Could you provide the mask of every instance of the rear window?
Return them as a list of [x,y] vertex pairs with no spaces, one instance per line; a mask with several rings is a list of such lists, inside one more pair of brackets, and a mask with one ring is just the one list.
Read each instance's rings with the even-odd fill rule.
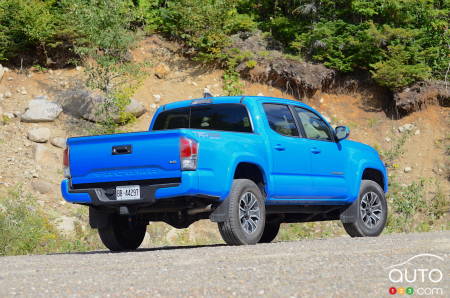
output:
[[160,113],[155,121],[153,130],[161,130],[185,128],[215,130],[241,132],[252,132],[251,122],[245,106],[241,104],[212,104],[210,105],[205,105],[193,106],[170,110]]

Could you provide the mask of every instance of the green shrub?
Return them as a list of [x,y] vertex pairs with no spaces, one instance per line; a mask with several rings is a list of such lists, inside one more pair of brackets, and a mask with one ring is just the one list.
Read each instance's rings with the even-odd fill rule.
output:
[[197,55],[201,60],[209,62],[227,59],[227,55],[223,50],[230,45],[229,35],[239,31],[245,31],[255,28],[255,24],[249,16],[239,14],[236,8],[238,1],[234,0],[227,0],[223,1],[215,0],[175,0],[167,3],[167,7],[162,9],[163,23],[160,29],[167,34],[181,39],[185,41],[187,45],[197,50]]
[[0,255],[38,254],[40,253],[84,251],[91,248],[76,238],[61,235],[52,222],[49,217],[41,208],[31,196],[23,194],[19,188],[10,192],[5,196],[0,197]]
[[47,47],[56,45],[56,19],[52,7],[52,1],[28,0],[4,0],[0,2],[0,59],[10,58],[20,53],[24,53],[30,50],[37,51],[38,55],[45,57],[47,56]]

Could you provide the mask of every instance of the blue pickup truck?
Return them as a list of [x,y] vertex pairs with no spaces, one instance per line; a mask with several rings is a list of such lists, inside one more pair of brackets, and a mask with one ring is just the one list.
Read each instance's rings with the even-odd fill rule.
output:
[[113,251],[134,250],[142,243],[148,223],[152,221],[163,221],[177,228],[185,228],[195,221],[206,219],[216,222],[224,241],[232,245],[253,244],[272,241],[276,236],[282,223],[341,220],[346,231],[351,237],[379,236],[387,221],[387,206],[385,196],[388,186],[386,169],[376,150],[367,145],[348,140],[349,129],[343,125],[333,129],[317,111],[300,102],[278,98],[247,96],[232,97],[216,97],[176,102],[162,106],[156,111],[148,131],[132,133],[69,138],[64,156],[65,177],[61,185],[62,194],[66,201],[88,206],[90,226],[97,229],[104,245]]

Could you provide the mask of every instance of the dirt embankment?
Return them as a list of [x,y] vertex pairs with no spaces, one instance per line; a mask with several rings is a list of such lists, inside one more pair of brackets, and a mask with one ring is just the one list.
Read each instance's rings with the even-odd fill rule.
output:
[[[348,125],[351,129],[351,139],[366,143],[384,151],[392,150],[405,132],[398,129],[406,124],[412,129],[410,135],[401,149],[403,153],[396,162],[396,168],[392,169],[390,175],[395,175],[398,183],[406,185],[423,177],[437,181],[443,189],[445,194],[449,193],[448,133],[450,107],[432,105],[422,106],[422,110],[408,115],[398,120],[393,120],[385,111],[386,90],[369,87],[365,88],[362,78],[340,77],[332,71],[317,65],[273,59],[249,69],[242,66],[241,72],[248,80],[244,80],[244,94],[249,95],[261,95],[294,99],[298,97],[324,114],[333,125]],[[62,111],[51,121],[33,123],[20,121],[31,100],[39,96],[51,102],[58,102],[62,94],[83,84],[85,74],[83,68],[69,69],[47,70],[30,69],[22,70],[14,69],[4,72],[0,82],[0,167],[0,195],[20,185],[24,191],[32,194],[40,204],[60,220],[60,228],[69,231],[74,228],[75,215],[78,211],[78,207],[64,203],[59,192],[59,183],[62,178],[62,153],[61,138],[86,134],[93,123]],[[142,131],[147,129],[154,112],[160,105],[175,101],[201,97],[205,87],[215,95],[224,95],[222,70],[206,68],[177,54],[181,48],[175,43],[169,42],[156,36],[143,40],[131,53],[135,62],[150,62],[150,66],[145,69],[146,75],[133,96],[146,112],[133,123],[123,128],[128,131]],[[214,224],[200,222],[186,231],[176,231],[166,226],[150,226],[149,231],[159,237],[162,243],[170,243],[182,237],[183,241],[199,243],[220,241]],[[316,225],[315,230],[327,229],[332,235],[341,233],[339,229],[325,223]]]
[[[383,108],[389,115],[398,118],[419,110],[430,104],[438,104],[444,106],[450,106],[450,87],[447,82],[437,81],[418,82],[412,86],[393,92],[387,88],[377,85],[370,77],[369,73],[361,71],[349,74],[344,74],[327,68],[320,64],[314,64],[289,58],[281,53],[281,45],[275,41],[264,37],[260,31],[253,33],[242,33],[232,36],[233,48],[238,48],[245,58],[238,67],[238,71],[251,82],[258,82],[268,84],[286,91],[298,99],[311,98],[318,92],[337,93],[345,94],[357,92],[373,98],[375,100],[384,103]],[[258,63],[247,63],[252,60]]]

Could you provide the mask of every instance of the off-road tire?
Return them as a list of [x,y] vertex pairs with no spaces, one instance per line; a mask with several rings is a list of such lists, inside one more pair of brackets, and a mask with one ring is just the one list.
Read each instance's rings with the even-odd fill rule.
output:
[[264,230],[260,240],[259,239],[259,243],[269,243],[273,241],[276,237],[279,231],[280,227],[280,223],[278,222],[266,222]]
[[[225,242],[230,245],[246,245],[258,243],[264,231],[265,221],[265,200],[261,191],[253,181],[246,179],[234,179],[231,190],[227,199],[228,201],[228,216],[224,222],[219,222],[218,225],[219,230],[222,237]],[[244,195],[248,196],[248,194],[252,194],[256,200],[259,210],[259,219],[255,223],[256,226],[252,232],[248,233],[241,223],[240,214],[240,203]]]
[[107,226],[99,229],[98,230],[99,235],[103,243],[106,247],[112,251],[125,251],[136,250],[141,244],[145,236],[146,230],[146,225],[136,225],[128,222],[128,218],[125,216],[112,215]]
[[[379,184],[371,180],[362,180],[359,193],[356,211],[356,218],[355,222],[349,223],[342,223],[347,233],[352,237],[375,237],[381,234],[386,224],[388,211],[387,204],[384,191]],[[370,193],[374,194],[378,197],[379,201],[379,207],[382,211],[377,216],[379,217],[379,221],[374,224],[370,227],[365,223],[364,219],[368,220],[367,219],[367,214],[365,215],[361,203],[364,197]]]

